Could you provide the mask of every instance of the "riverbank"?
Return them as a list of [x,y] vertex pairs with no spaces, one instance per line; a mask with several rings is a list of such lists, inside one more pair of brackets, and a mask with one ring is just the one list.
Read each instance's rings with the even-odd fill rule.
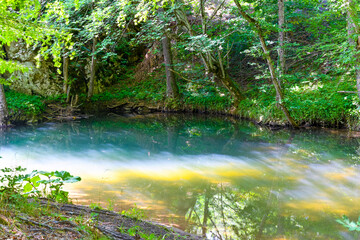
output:
[[7,202],[8,206],[0,208],[0,237],[8,239],[92,239],[119,239],[123,240],[148,239],[154,240],[159,239],[202,239],[204,238],[187,233],[175,228],[166,226],[153,222],[137,219],[136,216],[128,216],[95,207],[92,208],[84,206],[69,204],[63,204],[44,199],[26,199],[18,195],[17,202]]
[[1,239],[120,239],[124,240],[139,239],[149,240],[166,239],[201,239],[200,237],[184,232],[178,229],[162,225],[154,222],[146,221],[142,210],[137,208],[136,206],[120,213],[103,209],[97,204],[92,204],[89,206],[74,205],[69,198],[69,192],[63,190],[63,185],[81,181],[81,177],[73,176],[68,171],[50,171],[52,172],[34,170],[30,173],[24,174],[25,168],[17,167],[14,169],[6,167],[0,170],[0,235]]
[[[11,91],[7,92],[7,97],[11,114],[11,121],[16,124],[33,123],[45,121],[69,120],[83,118],[93,115],[102,116],[109,113],[122,114],[144,114],[156,112],[170,112],[199,113],[219,115],[229,115],[248,120],[260,125],[283,127],[289,127],[286,119],[277,106],[274,89],[270,84],[249,87],[245,94],[247,98],[241,102],[235,109],[232,105],[231,98],[225,89],[208,84],[181,82],[179,84],[181,96],[180,100],[170,100],[166,98],[166,89],[165,80],[160,77],[151,77],[146,81],[136,81],[130,76],[98,94],[94,95],[91,100],[87,100],[86,95],[79,95],[76,103],[72,105],[66,102],[66,96],[56,96],[52,98],[42,98],[38,96],[30,96]],[[353,86],[347,82],[321,84],[308,82],[293,85],[286,94],[285,102],[292,116],[301,127],[309,127],[344,128],[352,130],[360,130],[360,116],[358,102],[355,95],[351,95],[341,92],[353,90]]]

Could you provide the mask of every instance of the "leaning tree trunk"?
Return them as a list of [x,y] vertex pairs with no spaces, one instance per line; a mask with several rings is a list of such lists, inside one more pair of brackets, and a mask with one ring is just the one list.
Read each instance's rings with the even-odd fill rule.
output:
[[9,116],[8,110],[7,103],[5,95],[4,88],[2,84],[0,84],[0,127],[7,127],[9,124],[8,120]]
[[[285,51],[284,47],[285,37],[284,26],[285,22],[284,1],[286,0],[278,0],[278,4],[279,26],[280,30],[279,33],[279,37],[278,41],[279,41],[278,55],[279,59],[280,72],[282,75],[284,74],[286,70],[285,61]],[[281,85],[281,82],[278,83]]]
[[[239,87],[229,75],[225,68],[222,58],[221,54],[219,52],[217,58],[214,53],[210,52],[202,53],[200,52],[199,54],[205,66],[206,70],[214,74],[221,83],[230,93],[234,99],[234,105],[236,109],[240,102],[246,98],[241,91]],[[175,9],[175,14],[178,22],[182,24],[188,31],[191,37],[193,37],[197,35],[189,21],[184,9],[181,7]],[[206,35],[207,33],[206,20],[203,8],[204,8],[204,4],[202,0],[201,3],[202,27],[202,34]]]
[[167,95],[168,98],[178,98],[179,96],[179,91],[178,87],[176,83],[175,76],[173,70],[173,62],[171,48],[171,43],[169,37],[165,34],[162,40],[163,52],[165,66],[166,74]]
[[[348,0],[348,5],[349,5],[347,14],[348,28],[348,34],[349,42],[350,46],[351,46],[355,47],[356,51],[360,51],[360,27],[356,22],[357,13],[355,4],[354,0]],[[356,85],[358,97],[360,98],[360,56],[358,53],[355,55],[355,59],[356,79]],[[353,37],[355,33],[356,37],[356,41]]]
[[266,44],[263,31],[258,21],[257,21],[246,13],[243,9],[238,0],[235,0],[236,6],[237,6],[240,13],[249,24],[253,25],[260,40],[265,59],[266,59],[271,76],[271,79],[276,91],[276,99],[278,103],[278,105],[286,117],[291,126],[297,129],[298,125],[292,117],[289,112],[283,101],[283,94],[281,88],[279,84],[274,65],[273,61],[270,55],[270,52]]
[[234,100],[234,104],[236,108],[240,102],[245,99],[245,97],[240,90],[238,86],[234,81],[229,75],[227,72],[228,71],[223,71],[217,70],[219,71],[212,71],[221,83],[230,93],[233,96]]
[[88,99],[89,99],[93,96],[94,88],[95,77],[96,65],[97,60],[95,55],[96,49],[97,40],[95,36],[93,39],[92,52],[91,68],[91,72],[90,77],[88,89]]

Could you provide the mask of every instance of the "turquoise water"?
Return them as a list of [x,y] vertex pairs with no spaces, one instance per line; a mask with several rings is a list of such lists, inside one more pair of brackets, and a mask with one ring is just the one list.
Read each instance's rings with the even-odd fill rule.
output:
[[360,215],[360,173],[359,165],[360,141],[359,134],[343,131],[312,129],[294,131],[288,130],[273,130],[225,117],[170,115],[157,114],[142,116],[110,116],[105,118],[61,123],[49,123],[11,129],[0,134],[0,167],[14,167],[20,165],[31,170],[66,170],[83,178],[81,182],[67,186],[74,203],[87,204],[95,203],[117,211],[125,210],[135,206],[142,209],[149,219],[178,227],[190,232],[204,235],[211,239],[358,239],[357,235],[348,231],[334,221],[345,214],[354,220]]

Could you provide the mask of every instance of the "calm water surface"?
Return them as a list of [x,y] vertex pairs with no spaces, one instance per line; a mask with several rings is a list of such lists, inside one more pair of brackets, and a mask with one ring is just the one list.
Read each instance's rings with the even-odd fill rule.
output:
[[123,117],[119,116],[65,123],[51,123],[8,130],[0,135],[0,167],[14,167],[20,165],[29,169],[48,170],[66,170],[83,178],[81,182],[67,186],[74,203],[83,204],[97,203],[118,211],[129,209],[135,205],[143,210],[150,219],[175,226],[190,232],[205,235],[211,239],[358,239],[358,235],[347,231],[334,221],[345,213],[354,220],[360,215],[360,168],[357,164],[360,160],[360,139],[355,134],[344,131],[316,130],[302,130],[298,131],[282,130],[274,131],[224,117],[220,118],[201,116],[164,115]]

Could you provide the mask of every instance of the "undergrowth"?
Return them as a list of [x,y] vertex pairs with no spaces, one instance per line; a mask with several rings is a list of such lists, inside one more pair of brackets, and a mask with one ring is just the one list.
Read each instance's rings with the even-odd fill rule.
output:
[[21,93],[13,91],[8,91],[6,92],[6,96],[8,107],[10,112],[17,113],[21,113],[29,115],[32,114],[38,114],[42,113],[45,109],[46,106],[44,102],[44,98],[41,97],[36,95],[28,95]]
[[[359,109],[357,96],[342,93],[339,91],[354,91],[353,87],[350,83],[344,82],[338,83],[328,82],[325,84],[320,83],[314,84],[307,82],[303,82],[287,88],[284,101],[289,110],[291,115],[298,123],[302,124],[337,127],[345,126],[349,128],[355,128],[358,121],[353,121],[359,118]],[[276,122],[277,123],[287,123],[284,114],[278,109],[275,97],[275,91],[271,85],[264,85],[253,88],[247,92],[248,98],[241,102],[238,109],[239,116],[252,119],[264,123]]]

